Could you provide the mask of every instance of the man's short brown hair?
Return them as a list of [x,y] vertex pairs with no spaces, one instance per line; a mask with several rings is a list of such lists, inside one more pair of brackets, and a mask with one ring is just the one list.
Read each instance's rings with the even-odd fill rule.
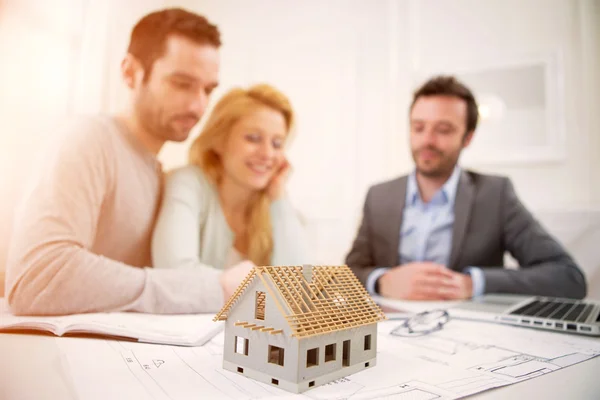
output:
[[479,113],[476,101],[474,96],[469,88],[459,81],[453,76],[436,76],[429,80],[414,92],[413,99],[410,109],[411,111],[419,97],[436,96],[444,96],[457,97],[465,101],[467,106],[466,133],[473,132],[477,126]]
[[204,44],[219,48],[221,44],[220,33],[217,27],[209,22],[205,17],[179,8],[170,8],[153,12],[143,17],[133,28],[128,48],[128,52],[141,62],[145,72],[144,80],[148,79],[155,61],[164,54],[167,38],[171,35],[181,36],[200,44]]

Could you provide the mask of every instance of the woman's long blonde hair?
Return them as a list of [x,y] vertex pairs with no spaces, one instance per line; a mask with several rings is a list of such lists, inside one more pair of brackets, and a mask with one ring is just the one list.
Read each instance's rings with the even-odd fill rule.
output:
[[[257,84],[246,89],[234,88],[224,95],[216,104],[199,135],[192,144],[189,153],[189,162],[201,168],[208,177],[217,187],[223,176],[223,165],[216,148],[224,148],[235,123],[258,108],[266,106],[280,112],[284,117],[286,124],[288,136],[293,126],[294,120],[294,113],[288,98],[278,90],[268,84]],[[270,265],[273,247],[272,229],[270,215],[270,200],[264,190],[255,195],[250,202],[246,219],[248,246],[248,259],[257,265],[262,266]]]

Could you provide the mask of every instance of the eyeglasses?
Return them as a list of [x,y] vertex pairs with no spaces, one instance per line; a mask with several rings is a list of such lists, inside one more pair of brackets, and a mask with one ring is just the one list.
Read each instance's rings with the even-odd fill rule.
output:
[[398,318],[404,320],[401,325],[393,329],[390,333],[391,335],[405,337],[413,337],[426,335],[433,332],[441,330],[444,325],[449,321],[450,317],[447,311],[443,310],[432,310],[419,313],[407,318]]

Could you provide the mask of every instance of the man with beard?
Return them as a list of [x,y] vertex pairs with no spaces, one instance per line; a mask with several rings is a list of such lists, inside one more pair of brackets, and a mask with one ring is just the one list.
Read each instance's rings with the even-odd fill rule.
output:
[[[193,313],[219,310],[223,297],[205,305],[202,294],[206,289],[200,271],[193,269],[151,269],[150,241],[161,196],[162,168],[156,157],[165,141],[183,142],[205,112],[209,96],[218,83],[220,35],[219,30],[202,16],[177,8],[154,12],[142,18],[133,29],[127,54],[122,63],[122,75],[130,96],[124,110],[119,115],[86,117],[68,123],[39,175],[26,196],[16,219],[8,258],[6,290],[9,305],[15,314],[55,315],[88,312],[115,311],[133,311],[155,313]],[[220,280],[225,297],[233,292],[250,268],[245,264],[222,273]]]
[[[461,151],[468,146],[473,138],[478,119],[477,104],[471,91],[453,77],[439,76],[430,80],[415,92],[410,110],[410,147],[416,167],[414,173],[372,187],[367,194],[362,223],[346,261],[369,291],[390,298],[420,300],[466,299],[486,293],[508,293],[583,298],[586,294],[585,278],[576,264],[556,240],[549,235],[520,202],[509,179],[461,169],[458,162]],[[507,250],[519,263],[520,269],[503,269],[503,256]]]

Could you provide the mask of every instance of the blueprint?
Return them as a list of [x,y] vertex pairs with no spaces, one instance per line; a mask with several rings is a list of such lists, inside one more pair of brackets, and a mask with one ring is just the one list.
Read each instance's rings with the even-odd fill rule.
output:
[[388,321],[379,324],[377,366],[300,394],[293,394],[222,369],[223,333],[219,334],[202,347],[184,347],[101,340],[90,340],[75,338],[56,338],[78,397],[82,399],[99,399],[114,398],[176,400],[204,398],[243,399],[305,399],[309,400],[332,399],[399,399],[404,400],[455,399],[496,387],[513,384],[561,369],[600,355],[600,340],[523,328],[465,321],[452,320],[441,330],[425,336],[406,338],[393,336],[389,334],[399,321]]

